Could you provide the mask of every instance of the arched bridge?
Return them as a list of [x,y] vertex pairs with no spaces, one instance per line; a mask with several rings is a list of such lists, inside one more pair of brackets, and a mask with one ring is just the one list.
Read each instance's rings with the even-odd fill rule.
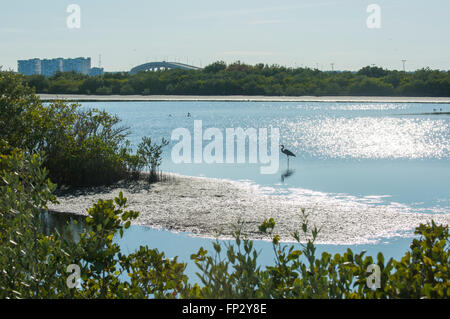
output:
[[132,75],[143,71],[154,71],[163,70],[174,69],[193,70],[197,70],[201,69],[201,68],[177,62],[168,62],[165,61],[161,62],[151,62],[140,65],[133,68],[128,73]]

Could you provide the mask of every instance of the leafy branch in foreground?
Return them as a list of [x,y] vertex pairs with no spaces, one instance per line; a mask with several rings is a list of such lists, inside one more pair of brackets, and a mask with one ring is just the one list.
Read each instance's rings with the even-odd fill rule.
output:
[[[165,258],[165,254],[142,246],[137,252],[127,255],[120,253],[120,248],[114,239],[123,235],[124,230],[130,227],[131,221],[138,217],[138,212],[125,210],[127,201],[121,193],[113,200],[100,200],[89,209],[84,228],[77,242],[66,240],[60,233],[45,234],[40,227],[41,216],[46,209],[46,203],[55,201],[54,195],[55,185],[51,183],[47,177],[48,171],[43,166],[43,158],[37,154],[31,155],[16,149],[11,150],[7,143],[1,142],[0,168],[0,298],[174,298],[179,290],[183,290],[187,278],[184,274],[185,264]],[[77,265],[80,270],[80,286],[71,288],[67,283],[69,265]],[[124,272],[128,274],[129,281],[121,277]],[[10,154],[3,154],[6,148]]]
[[[263,270],[256,266],[258,254],[254,249],[251,241],[240,241],[240,232],[235,233],[235,245],[225,244],[227,258],[219,259],[222,246],[217,240],[214,245],[215,257],[209,256],[207,251],[202,248],[191,257],[200,269],[199,276],[205,286],[194,285],[184,296],[190,298],[275,298],[279,299],[304,298],[368,298],[385,298],[389,299],[402,298],[450,298],[449,268],[448,226],[438,225],[434,223],[419,226],[414,233],[421,237],[413,240],[410,251],[398,262],[391,258],[386,263],[382,253],[378,253],[376,261],[364,251],[358,254],[349,249],[343,254],[332,255],[324,251],[320,257],[315,256],[316,247],[314,243],[320,231],[316,226],[310,229],[307,214],[302,209],[301,222],[301,235],[298,231],[291,234],[301,248],[297,250],[295,245],[281,244],[279,235],[273,233],[276,225],[274,219],[265,219],[258,230],[271,236],[275,259],[275,264]],[[375,290],[369,284],[371,264],[378,270],[381,286]],[[244,282],[239,279],[245,277],[251,279]]]
[[[202,287],[196,284],[186,290],[181,294],[185,298],[254,298],[262,298],[266,297],[256,288],[262,284],[260,276],[261,270],[257,263],[258,252],[254,249],[252,241],[242,237],[242,223],[238,223],[233,231],[234,242],[221,244],[219,240],[213,241],[214,252],[214,256],[208,256],[207,251],[202,248],[195,254],[191,254],[191,259],[195,262],[201,273],[197,274],[203,285]],[[224,252],[222,256],[222,246]]]

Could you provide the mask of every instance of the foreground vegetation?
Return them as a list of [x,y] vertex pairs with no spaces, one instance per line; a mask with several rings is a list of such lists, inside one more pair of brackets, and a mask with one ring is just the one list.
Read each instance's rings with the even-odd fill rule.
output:
[[257,95],[280,96],[301,96],[306,95],[325,96],[329,95],[356,96],[423,96],[446,97],[450,96],[450,71],[432,70],[428,68],[412,72],[392,71],[373,66],[364,67],[357,72],[326,72],[308,68],[287,68],[282,66],[258,64],[253,66],[238,62],[228,65],[223,62],[216,62],[200,70],[172,70],[153,72],[142,72],[131,76],[127,72],[118,73],[108,73],[102,76],[92,77],[74,73],[59,73],[49,78],[40,75],[26,76],[25,81],[39,93],[78,94],[96,94],[105,95],[114,94],[129,95],[133,94],[144,95]]
[[[415,233],[420,237],[413,240],[409,251],[399,260],[385,260],[381,252],[375,261],[364,253],[356,254],[349,250],[344,254],[316,256],[314,243],[319,231],[309,226],[306,212],[302,210],[299,232],[292,234],[298,245],[288,248],[280,244],[274,220],[265,220],[258,230],[273,237],[274,265],[263,269],[258,264],[258,252],[254,249],[252,241],[242,238],[239,226],[234,233],[235,242],[232,246],[215,241],[213,253],[201,248],[190,256],[198,266],[202,286],[190,283],[185,273],[186,264],[175,259],[167,259],[163,252],[143,246],[133,253],[124,255],[113,238],[121,237],[139,213],[127,210],[127,200],[121,195],[113,200],[100,200],[90,208],[85,221],[86,226],[77,242],[66,239],[58,233],[44,234],[40,225],[41,215],[47,208],[47,203],[56,201],[53,194],[57,186],[52,182],[80,186],[108,183],[124,177],[131,178],[145,166],[154,175],[160,163],[161,150],[166,141],[157,146],[148,138],[144,138],[136,153],[132,153],[125,139],[126,129],[118,127],[119,119],[101,111],[81,111],[77,105],[69,105],[59,102],[44,106],[24,82],[23,77],[7,72],[0,72],[0,222],[0,298],[433,298],[450,298],[448,226],[431,224],[418,226]],[[375,290],[367,285],[368,267],[373,264],[379,267],[380,288]]]
[[[47,202],[56,200],[51,192],[56,188],[47,178],[47,172],[39,155],[30,155],[16,149],[5,155],[3,150],[0,160],[0,272],[0,298],[391,298],[450,298],[448,227],[431,224],[418,226],[415,233],[421,237],[413,240],[409,251],[399,260],[385,259],[382,253],[378,254],[375,261],[364,253],[356,254],[349,249],[343,255],[323,253],[316,257],[314,242],[319,230],[308,225],[307,216],[303,210],[300,228],[293,236],[299,243],[296,248],[281,245],[275,231],[274,220],[265,220],[258,229],[273,236],[274,264],[264,269],[258,266],[258,253],[253,246],[253,242],[241,237],[238,227],[235,233],[235,244],[214,243],[214,250],[211,254],[202,248],[191,256],[199,268],[199,275],[203,285],[191,284],[184,272],[186,265],[175,259],[167,259],[163,252],[142,246],[135,252],[128,255],[121,253],[118,244],[113,241],[114,237],[121,236],[132,220],[138,216],[138,212],[126,210],[126,200],[121,194],[115,200],[99,201],[90,208],[86,223],[87,228],[81,233],[79,242],[68,241],[57,233],[50,236],[44,235],[39,229],[39,217]],[[368,267],[374,263],[379,267],[380,288],[373,289],[367,285]],[[81,280],[78,284],[73,272],[78,266]],[[121,274],[129,275],[126,280]]]
[[148,168],[151,180],[157,179],[157,172],[163,147],[168,144],[164,139],[161,144],[154,143],[150,137],[144,137],[136,152],[131,149],[129,142],[126,138],[129,133],[128,128],[121,126],[119,118],[104,111],[94,109],[84,110],[77,104],[68,104],[60,101],[44,105],[38,97],[34,94],[34,90],[27,85],[23,77],[10,72],[0,72],[0,139],[6,141],[11,148],[19,148],[31,153],[45,154],[43,165],[48,169],[51,180],[61,186],[89,186],[108,185],[126,178],[136,178],[141,170]]

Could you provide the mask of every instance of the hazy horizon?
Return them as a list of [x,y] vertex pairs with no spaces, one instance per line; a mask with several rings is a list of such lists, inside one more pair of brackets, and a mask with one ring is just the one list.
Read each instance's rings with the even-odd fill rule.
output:
[[[100,53],[105,72],[128,71],[134,66],[151,61],[175,61],[197,66],[204,66],[216,61],[233,62],[275,64],[291,67],[308,67],[323,70],[338,70],[355,71],[367,65],[374,65],[393,70],[403,70],[402,59],[406,60],[406,71],[412,71],[426,67],[442,70],[450,70],[450,42],[443,37],[450,31],[450,2],[441,0],[426,3],[419,0],[344,0],[338,1],[316,0],[295,1],[291,0],[229,1],[225,3],[213,3],[203,0],[192,3],[176,0],[154,3],[142,0],[128,1],[118,0],[112,4],[105,0],[90,1],[83,0],[32,2],[19,0],[12,2],[4,3],[0,16],[0,65],[5,69],[17,70],[17,60],[35,58],[80,57],[92,57],[92,67],[98,66]],[[81,9],[81,28],[68,29],[67,20],[71,13],[66,10],[70,4],[77,4]],[[380,7],[380,28],[369,28],[366,21],[371,14],[367,9],[372,3]]]

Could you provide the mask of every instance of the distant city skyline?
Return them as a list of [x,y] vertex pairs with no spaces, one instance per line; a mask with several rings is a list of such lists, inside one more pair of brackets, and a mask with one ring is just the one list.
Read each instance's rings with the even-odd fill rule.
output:
[[[443,70],[450,70],[450,42],[446,39],[450,29],[450,0],[435,0],[427,2],[419,0],[302,0],[259,0],[216,2],[201,0],[190,2],[175,0],[156,2],[137,0],[126,1],[82,0],[33,2],[22,0],[17,0],[3,5],[0,15],[0,67],[17,71],[17,60],[26,60],[38,57],[92,56],[92,66],[98,67],[100,54],[104,71],[128,71],[133,67],[151,61],[174,61],[202,67],[216,61],[275,64],[291,67],[309,67],[324,70],[347,70],[354,71],[368,65],[376,65],[384,68],[411,71],[426,67]],[[71,13],[66,10],[70,4],[77,4],[81,9],[81,28],[68,28],[67,20]],[[369,28],[367,20],[372,15],[367,10],[372,3],[380,8],[380,28]]]
[[25,75],[43,75],[49,77],[59,72],[69,72],[73,71],[79,73],[87,75],[103,75],[103,68],[91,68],[91,57],[83,58],[85,57],[71,58],[63,58],[59,57],[57,58],[47,58],[43,59],[39,58],[34,58],[26,60],[18,60],[17,63],[18,64],[17,71]]

